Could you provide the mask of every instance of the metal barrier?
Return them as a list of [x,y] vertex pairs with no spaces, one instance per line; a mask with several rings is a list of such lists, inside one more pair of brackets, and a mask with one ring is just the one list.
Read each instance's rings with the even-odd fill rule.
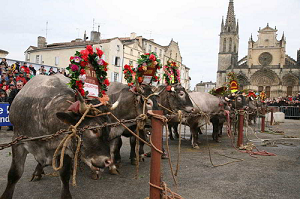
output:
[[275,106],[268,106],[269,108],[273,108],[274,110],[274,112],[281,112],[285,113],[285,118],[300,118],[300,107],[288,106],[279,106],[281,107]]

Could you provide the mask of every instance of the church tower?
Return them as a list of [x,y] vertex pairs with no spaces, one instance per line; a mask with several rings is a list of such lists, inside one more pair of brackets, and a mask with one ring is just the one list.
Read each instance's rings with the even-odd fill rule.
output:
[[234,5],[233,0],[230,0],[226,19],[225,24],[224,23],[224,18],[222,18],[221,27],[219,47],[218,62],[217,81],[217,85],[216,83],[217,88],[222,86],[226,81],[226,70],[231,69],[229,70],[233,70],[233,68],[237,66],[238,58],[239,36],[239,25],[237,21],[236,23],[236,20],[234,12]]

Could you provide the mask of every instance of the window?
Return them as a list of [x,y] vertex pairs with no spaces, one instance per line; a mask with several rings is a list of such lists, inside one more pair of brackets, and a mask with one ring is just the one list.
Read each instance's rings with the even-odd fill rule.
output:
[[162,49],[160,49],[159,56],[160,57],[162,57]]
[[175,59],[177,62],[177,52],[176,55]]
[[56,66],[59,65],[59,57],[55,57],[55,64]]
[[149,45],[149,53],[150,53],[152,49],[152,45]]
[[226,52],[226,38],[224,38],[223,45],[223,52]]
[[233,51],[232,50],[232,38],[230,38],[229,45],[229,52]]
[[236,45],[234,45],[234,51],[236,54]]
[[155,53],[157,53],[157,47],[155,47],[154,50]]
[[140,52],[138,52],[138,57],[140,57]]
[[133,61],[131,59],[129,62],[129,65],[133,66],[131,65],[133,65]]
[[120,57],[115,57],[114,64],[116,66],[120,66]]
[[120,47],[121,46],[117,45],[117,51],[120,51]]
[[36,55],[36,63],[39,64],[40,59],[39,55]]
[[130,55],[133,55],[133,49],[130,50]]
[[148,49],[147,48],[147,43],[145,41],[144,46],[144,50]]
[[116,82],[118,81],[119,77],[119,73],[115,72],[114,73],[113,81]]

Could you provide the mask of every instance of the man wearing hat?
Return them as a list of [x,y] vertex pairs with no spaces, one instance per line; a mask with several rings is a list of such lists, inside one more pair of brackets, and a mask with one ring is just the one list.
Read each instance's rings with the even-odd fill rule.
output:
[[17,82],[22,81],[24,85],[28,82],[27,81],[24,76],[24,73],[23,72],[19,72],[19,75],[16,79]]

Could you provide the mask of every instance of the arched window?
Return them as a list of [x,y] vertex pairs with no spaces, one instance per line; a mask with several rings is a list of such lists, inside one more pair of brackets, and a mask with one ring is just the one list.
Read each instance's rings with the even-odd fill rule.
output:
[[234,52],[237,53],[236,45],[234,45]]
[[130,50],[130,55],[133,55],[133,49]]
[[226,52],[226,38],[224,38],[223,45],[223,52]]
[[229,43],[229,52],[232,52],[232,38],[230,38]]

